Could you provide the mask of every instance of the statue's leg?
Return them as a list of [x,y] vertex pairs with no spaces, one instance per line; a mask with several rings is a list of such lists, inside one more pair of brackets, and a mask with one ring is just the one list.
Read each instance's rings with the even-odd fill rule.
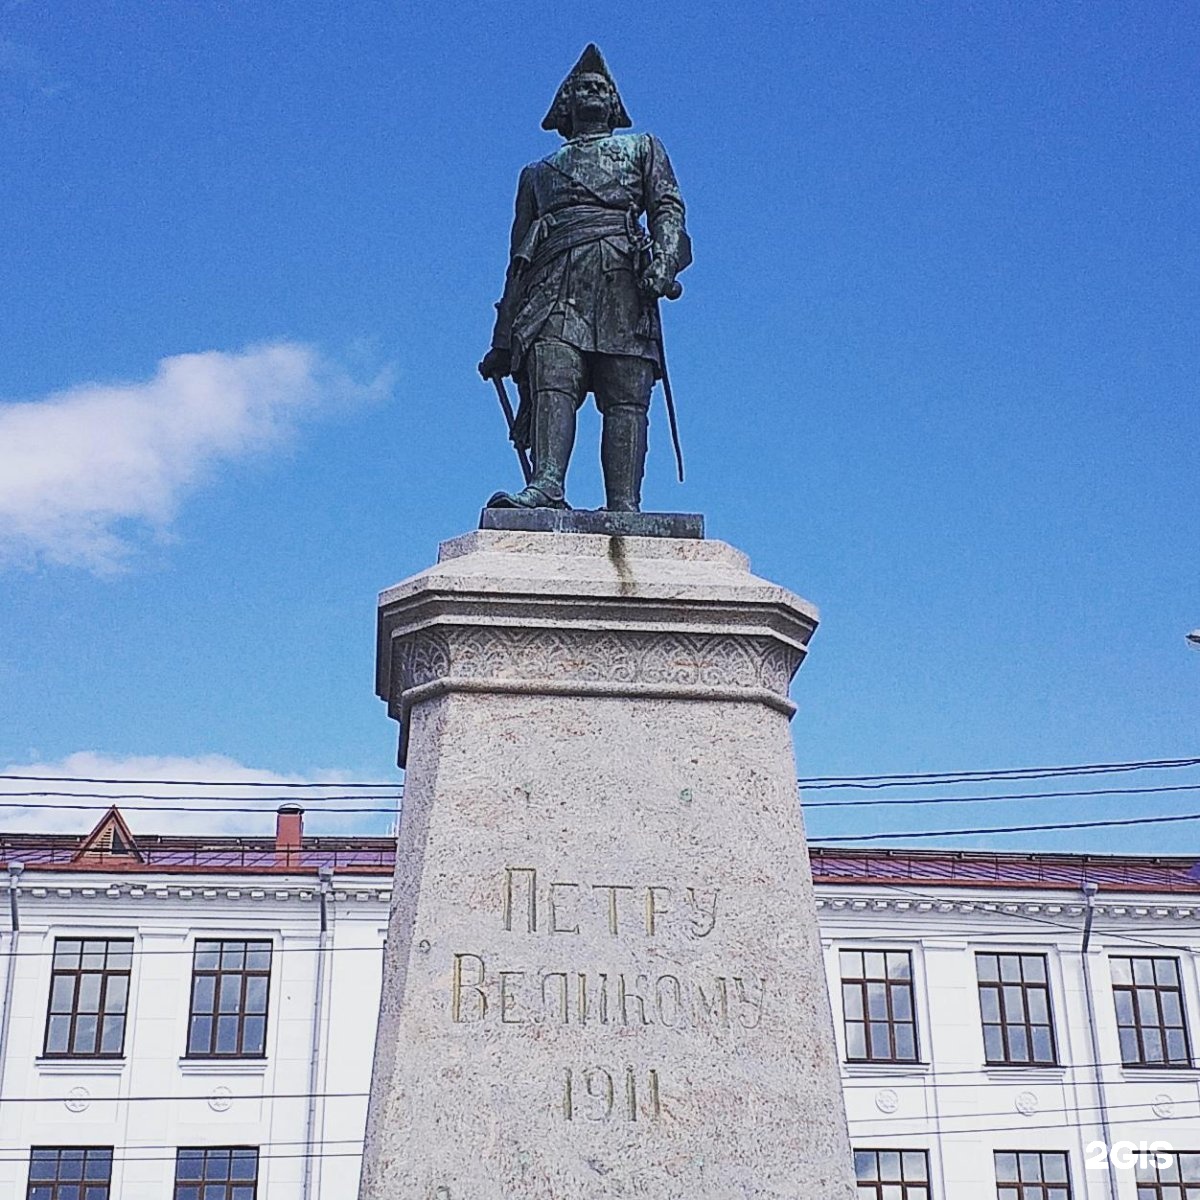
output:
[[587,374],[584,354],[565,342],[548,339],[535,342],[528,352],[528,376],[532,397],[533,477],[525,488],[515,494],[497,493],[489,502],[489,507],[570,508],[565,499],[565,476],[575,438],[577,410],[586,394]]
[[601,458],[606,494],[606,508],[610,511],[640,512],[641,490],[647,450],[648,411],[655,370],[651,361],[635,357],[597,354],[594,361],[593,380],[597,403],[603,416]]

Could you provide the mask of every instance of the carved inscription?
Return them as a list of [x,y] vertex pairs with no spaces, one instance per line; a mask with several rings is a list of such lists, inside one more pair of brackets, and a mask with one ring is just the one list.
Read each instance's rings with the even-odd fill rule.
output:
[[602,1121],[616,1119],[634,1122],[640,1119],[656,1119],[662,1114],[658,1071],[652,1068],[645,1072],[645,1086],[639,1103],[638,1071],[632,1066],[625,1066],[623,1074],[614,1069],[598,1066],[581,1069],[565,1068],[561,1111],[566,1120]]
[[547,880],[534,867],[505,867],[502,888],[502,928],[507,932],[546,933],[550,935],[578,935],[585,924],[590,929],[604,928],[613,937],[639,934],[649,937],[680,934],[693,940],[710,936],[718,920],[719,889],[681,888],[658,884],[636,885],[626,883]]
[[659,1025],[671,1028],[756,1029],[762,1020],[767,980],[759,976],[723,975],[689,977],[674,973],[653,974],[608,970],[517,970],[499,967],[484,954],[462,953],[454,954],[451,987],[451,1013],[454,1023],[644,1026]]
[[[500,930],[509,949],[477,948],[453,953],[449,1006],[453,1024],[500,1029],[506,1026],[631,1029],[657,1027],[739,1037],[762,1026],[769,980],[755,971],[712,963],[711,952],[704,954],[705,969],[689,969],[686,953],[663,957],[664,943],[703,943],[726,918],[721,889],[667,882],[566,878],[531,865],[504,866],[499,882]],[[656,1067],[588,1065],[564,1066],[558,1105],[566,1121],[631,1122],[656,1119],[662,1111],[660,1070]],[[545,941],[541,966],[511,956],[532,936]],[[621,953],[642,946],[662,964],[658,970],[636,969]],[[571,962],[573,939],[576,946],[611,945],[599,961]]]

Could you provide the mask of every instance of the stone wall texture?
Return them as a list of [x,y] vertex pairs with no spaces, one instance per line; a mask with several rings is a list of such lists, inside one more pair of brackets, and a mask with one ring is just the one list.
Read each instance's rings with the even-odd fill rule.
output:
[[381,596],[379,686],[403,728],[408,771],[363,1173],[361,1200],[598,1200],[602,1198],[850,1200],[854,1195],[844,1109],[796,788],[787,688],[817,621],[812,606],[750,574],[744,555],[716,542],[483,531],[444,545],[439,565]]

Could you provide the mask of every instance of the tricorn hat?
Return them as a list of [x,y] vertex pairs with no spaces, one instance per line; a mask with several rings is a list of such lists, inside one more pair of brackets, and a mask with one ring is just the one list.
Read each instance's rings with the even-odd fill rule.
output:
[[560,85],[549,109],[541,124],[542,129],[556,130],[565,136],[570,136],[570,110],[569,95],[570,85],[576,76],[582,74],[598,74],[607,79],[612,89],[614,97],[614,107],[612,117],[612,128],[627,128],[633,125],[601,52],[594,43],[589,43],[574,66]]

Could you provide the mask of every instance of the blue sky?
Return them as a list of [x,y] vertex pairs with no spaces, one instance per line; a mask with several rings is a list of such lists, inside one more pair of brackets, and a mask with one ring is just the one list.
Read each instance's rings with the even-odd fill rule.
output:
[[[756,569],[818,603],[824,619],[794,690],[800,774],[856,774],[1189,756],[1198,748],[1200,658],[1182,639],[1200,621],[1197,381],[1200,377],[1200,10],[1188,3],[916,3],[403,5],[361,0],[178,5],[0,2],[0,205],[7,235],[0,282],[0,765],[56,764],[85,751],[94,763],[227,761],[233,773],[390,778],[395,731],[371,690],[375,593],[430,562],[439,541],[473,527],[485,496],[517,478],[493,394],[475,375],[500,286],[517,171],[557,143],[538,126],[558,82],[589,39],[602,45],[636,125],[665,141],[684,189],[697,259],[665,324],[689,471],[676,485],[660,399],[654,412],[646,507],[705,512],[710,533],[748,551]],[[1168,829],[994,839],[990,845],[1200,852],[1200,822]],[[576,505],[599,504],[595,414],[586,415],[570,483]],[[1052,809],[1064,819],[1200,809],[1187,795]],[[885,824],[878,813],[813,816],[813,834]],[[1050,806],[1008,804],[971,821],[1047,821]],[[893,829],[959,825],[945,811],[887,816]]]

